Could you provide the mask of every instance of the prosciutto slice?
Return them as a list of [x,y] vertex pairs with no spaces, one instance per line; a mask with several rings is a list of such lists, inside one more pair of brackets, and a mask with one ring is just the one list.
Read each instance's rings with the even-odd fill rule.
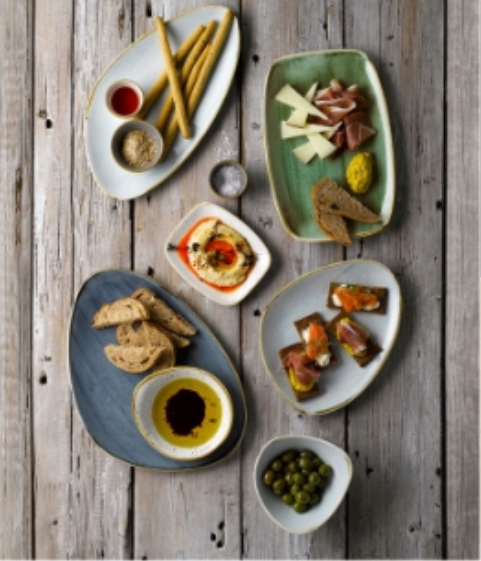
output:
[[356,150],[368,139],[376,134],[376,130],[371,126],[368,114],[360,110],[347,115],[344,119],[347,145],[348,149],[352,151]]
[[366,342],[370,335],[363,330],[357,328],[348,321],[342,319],[337,323],[336,334],[340,343],[348,345],[356,356],[361,353],[367,348]]
[[321,374],[315,367],[311,359],[304,353],[298,353],[294,351],[290,351],[284,359],[284,366],[293,370],[299,382],[304,385],[307,385],[317,380]]

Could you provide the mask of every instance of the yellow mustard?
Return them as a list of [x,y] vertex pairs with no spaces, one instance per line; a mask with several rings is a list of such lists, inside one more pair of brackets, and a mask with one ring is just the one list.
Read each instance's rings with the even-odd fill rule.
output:
[[346,171],[346,178],[348,185],[353,192],[359,194],[363,194],[367,192],[371,186],[373,173],[373,157],[371,153],[365,152],[366,153],[361,153],[353,157]]

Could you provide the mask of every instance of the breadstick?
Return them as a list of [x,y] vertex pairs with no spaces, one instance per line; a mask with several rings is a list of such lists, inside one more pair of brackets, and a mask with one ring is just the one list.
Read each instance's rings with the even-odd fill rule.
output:
[[[150,89],[145,96],[143,105],[141,110],[136,116],[139,120],[144,118],[155,101],[161,94],[165,88],[168,82],[168,78],[165,70],[164,70]],[[182,43],[174,57],[176,63],[182,62],[182,60],[186,57],[204,32],[205,28],[202,24]]]
[[[209,53],[196,81],[193,89],[188,98],[187,108],[188,118],[192,116],[200,100],[204,88],[207,82],[209,75],[213,68],[222,48],[224,42],[228,34],[233,17],[233,12],[228,9],[217,31],[211,46]],[[178,130],[178,120],[175,115],[171,121],[164,139],[164,149],[162,159],[164,159],[170,147],[174,140]]]
[[182,92],[173,57],[171,51],[164,22],[162,18],[157,16],[155,22],[161,50],[165,62],[167,74],[176,111],[181,132],[184,138],[190,138],[191,134],[187,118],[187,114]]
[[[194,67],[199,59],[200,54],[205,52],[205,47],[214,28],[217,22],[211,21],[187,57],[181,71],[179,79],[181,85],[184,85],[193,70]],[[169,93],[160,111],[156,122],[156,126],[160,131],[165,127],[174,103],[172,93]],[[187,99],[187,95],[184,89],[184,99]]]

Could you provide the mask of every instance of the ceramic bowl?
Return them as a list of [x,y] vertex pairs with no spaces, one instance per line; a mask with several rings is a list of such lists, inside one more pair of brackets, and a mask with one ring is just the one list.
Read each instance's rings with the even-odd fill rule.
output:
[[[335,512],[345,496],[350,484],[353,468],[349,456],[341,449],[326,441],[314,437],[293,435],[291,436],[280,436],[269,441],[261,450],[256,461],[254,469],[254,485],[259,500],[264,510],[273,521],[287,532],[298,534],[304,534],[315,531],[328,521]],[[303,513],[296,513],[292,507],[283,503],[281,497],[275,495],[271,488],[263,483],[263,475],[273,460],[288,450],[295,450],[300,451],[307,448],[321,458],[323,462],[331,466],[332,471],[319,503]]]
[[[162,136],[155,126],[146,121],[136,120],[131,120],[124,123],[117,128],[112,136],[111,145],[111,151],[114,159],[118,166],[129,172],[138,173],[148,171],[157,165],[162,155],[163,149],[163,140]],[[155,152],[154,156],[151,160],[140,166],[135,166],[129,165],[122,155],[122,143],[126,135],[130,132],[135,130],[139,130],[148,134],[153,139],[155,146]]]
[[[131,118],[138,114],[142,107],[144,99],[144,95],[142,90],[139,85],[131,80],[124,79],[114,82],[107,90],[105,98],[107,107],[112,114],[119,118],[126,119]],[[117,111],[113,100],[115,93],[124,88],[132,91],[137,98],[138,102],[137,107],[129,113]]]
[[[150,445],[167,457],[179,460],[197,460],[211,454],[223,444],[229,435],[232,428],[234,415],[231,397],[224,385],[213,375],[203,370],[188,366],[182,366],[155,372],[145,378],[135,387],[132,398],[132,412],[136,426]],[[198,435],[193,439],[189,436],[175,437],[174,430],[178,430],[177,426],[171,427],[166,420],[166,407],[160,412],[165,432],[162,436],[154,425],[153,414],[154,399],[164,390],[168,396],[179,396],[180,391],[190,390],[198,394],[205,404],[209,401],[209,396],[196,386],[199,382],[209,387],[217,397],[215,407],[208,416],[209,409],[206,405],[206,413],[201,425],[192,430]],[[218,411],[219,404],[221,409],[220,420],[216,431],[204,442],[195,443],[214,416],[214,411]],[[192,403],[186,403],[180,400],[176,408],[175,413],[178,419],[185,419],[192,409]]]
[[242,165],[234,160],[223,160],[214,165],[209,175],[209,184],[212,191],[218,196],[224,199],[235,199],[241,196],[245,191],[247,187],[248,181],[247,173]]

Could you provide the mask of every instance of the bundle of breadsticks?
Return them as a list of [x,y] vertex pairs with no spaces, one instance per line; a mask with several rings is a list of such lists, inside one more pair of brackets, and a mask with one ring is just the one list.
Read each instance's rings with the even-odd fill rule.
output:
[[169,84],[170,90],[164,101],[156,120],[155,125],[163,135],[164,141],[164,151],[161,159],[165,158],[179,130],[184,138],[191,138],[189,121],[193,115],[228,34],[233,17],[232,11],[228,10],[220,23],[211,43],[209,41],[216,27],[216,22],[212,21],[205,25],[200,26],[182,43],[177,52],[173,54],[169,43],[164,20],[160,17],[156,17],[155,22],[160,48],[165,65],[165,69],[145,96],[143,107],[137,118],[144,119],[155,102]]

